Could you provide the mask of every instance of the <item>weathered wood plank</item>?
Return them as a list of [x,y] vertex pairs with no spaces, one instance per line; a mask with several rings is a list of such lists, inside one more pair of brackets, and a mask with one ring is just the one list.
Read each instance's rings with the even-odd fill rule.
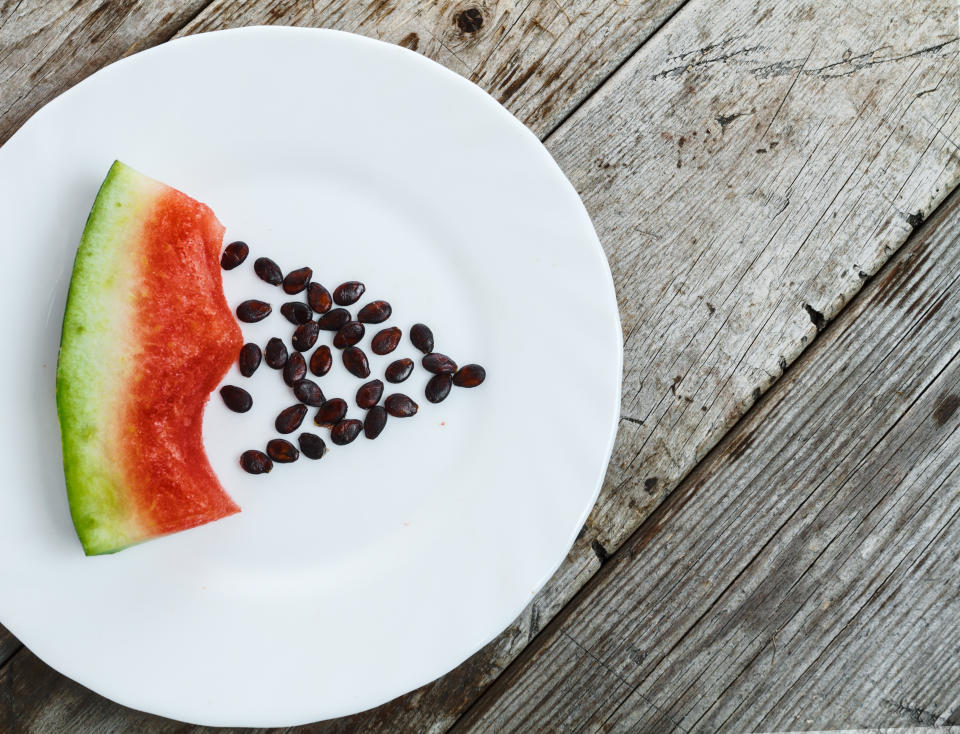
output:
[[4,627],[0,624],[0,667],[18,651],[22,648],[22,644]]
[[6,141],[27,118],[48,101],[94,71],[119,58],[167,40],[210,0],[147,0],[135,3],[121,3],[102,0],[0,0],[0,144]]
[[370,3],[347,0],[307,3],[289,0],[217,0],[182,30],[180,35],[259,23],[332,28],[362,34],[411,48],[439,62],[480,85],[542,137],[549,133],[650,36],[686,0],[444,0],[376,0]]
[[510,669],[460,723],[456,731],[521,731],[544,715],[564,723],[564,731],[778,731],[960,723],[959,595],[953,581],[960,556],[960,365],[960,194],[956,194],[789,372],[612,559],[589,590],[575,601],[519,664]]

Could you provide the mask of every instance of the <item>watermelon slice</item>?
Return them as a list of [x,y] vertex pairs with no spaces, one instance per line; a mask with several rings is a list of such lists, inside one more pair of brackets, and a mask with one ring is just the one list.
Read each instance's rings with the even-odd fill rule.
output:
[[64,320],[57,374],[57,398],[68,500],[76,531],[87,555],[113,552],[152,538],[207,523],[240,511],[219,483],[204,452],[201,433],[204,405],[242,347],[242,334],[224,298],[218,257],[225,229],[207,206],[116,161],[101,187],[87,221],[75,261]]

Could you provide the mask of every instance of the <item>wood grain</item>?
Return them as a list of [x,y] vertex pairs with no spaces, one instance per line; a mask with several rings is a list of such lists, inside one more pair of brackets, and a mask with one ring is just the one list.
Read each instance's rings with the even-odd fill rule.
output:
[[107,0],[0,0],[0,144],[6,141],[25,120],[44,104],[83,78],[116,59],[167,40],[210,0],[144,0],[134,3],[124,3]]
[[23,647],[16,638],[4,627],[0,624],[0,667],[18,651]]
[[505,674],[455,731],[528,731],[548,721],[550,731],[677,732],[796,731],[960,723],[960,626],[960,596],[954,586],[960,554],[960,279],[960,194],[954,196],[793,368],[612,559],[592,585],[543,636],[541,645]]
[[542,137],[546,136],[682,5],[686,0],[442,0],[375,0],[371,3],[346,0],[307,3],[296,0],[216,0],[181,31],[180,35],[254,24],[273,24],[333,28],[369,36],[414,49],[477,83]]

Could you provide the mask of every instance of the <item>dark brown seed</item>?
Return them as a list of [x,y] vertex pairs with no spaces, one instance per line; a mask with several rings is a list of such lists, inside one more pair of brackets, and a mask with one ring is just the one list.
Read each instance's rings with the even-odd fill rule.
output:
[[452,377],[448,374],[439,374],[433,376],[428,382],[425,389],[425,394],[428,400],[432,403],[440,403],[447,397],[451,389],[453,382]]
[[267,342],[264,352],[265,361],[270,368],[277,369],[282,369],[286,363],[288,358],[287,348],[281,339],[274,337]]
[[457,365],[452,359],[443,354],[434,352],[423,357],[422,362],[423,367],[433,374],[454,374],[457,370]]
[[308,267],[304,267],[299,269],[291,271],[283,278],[282,285],[283,291],[291,295],[302,292],[306,287],[312,276],[312,269]]
[[336,334],[333,341],[334,348],[342,349],[357,344],[363,337],[365,333],[365,329],[364,325],[356,321],[348,321]]
[[382,406],[374,406],[366,415],[363,423],[364,433],[367,439],[376,439],[384,429],[387,418],[387,410]]
[[312,373],[317,376],[322,376],[329,372],[332,365],[332,354],[328,345],[321,345],[316,350],[311,357],[309,365]]
[[343,364],[350,373],[359,378],[367,378],[370,374],[369,364],[365,354],[360,348],[353,346],[344,350],[342,355]]
[[381,380],[375,379],[362,385],[357,391],[356,400],[358,407],[365,409],[370,409],[378,403],[383,393],[384,385]]
[[397,327],[391,327],[382,330],[375,334],[371,341],[371,348],[374,353],[380,355],[384,355],[393,351],[397,346],[402,335],[401,329]]
[[312,407],[321,407],[324,403],[325,399],[321,389],[317,384],[308,379],[300,379],[294,383],[293,387],[294,395],[303,403]]
[[283,410],[278,416],[275,421],[275,427],[278,432],[282,434],[288,434],[296,430],[300,425],[307,412],[307,406],[298,403]]
[[402,382],[408,378],[412,372],[414,365],[413,361],[408,358],[403,358],[390,363],[385,370],[385,377],[389,383],[398,383]]
[[254,264],[255,273],[264,281],[272,285],[280,285],[283,279],[282,272],[278,265],[270,259],[265,257],[261,257],[256,260]]
[[319,283],[315,282],[310,282],[307,287],[307,299],[310,306],[316,313],[322,314],[327,312],[331,309],[332,303],[331,295],[327,289]]
[[343,419],[346,414],[348,406],[345,400],[338,398],[334,398],[327,401],[320,407],[315,416],[314,423],[319,426],[326,427],[331,427]]
[[357,438],[361,431],[363,426],[360,420],[352,419],[342,420],[331,428],[331,439],[334,444],[341,445],[345,445],[350,443]]
[[300,352],[292,352],[289,356],[285,365],[282,373],[284,381],[289,387],[293,387],[297,382],[306,376],[307,368],[306,362],[303,356]]
[[326,450],[326,445],[321,437],[311,433],[302,433],[299,438],[300,451],[308,458],[315,460],[322,458]]
[[236,241],[227,246],[221,256],[221,267],[225,270],[231,270],[242,264],[249,254],[249,249],[246,243],[240,241]]
[[286,302],[280,308],[280,312],[287,320],[296,325],[302,324],[311,320],[311,312],[309,307],[305,304],[301,302]]
[[236,309],[236,314],[239,320],[248,323],[253,323],[261,321],[269,315],[272,311],[270,304],[257,300],[248,300],[241,303]]
[[251,343],[247,343],[241,348],[239,356],[239,369],[242,375],[246,377],[250,377],[260,365],[262,357],[262,352],[258,345]]
[[353,304],[358,301],[365,291],[365,285],[357,281],[349,281],[338,286],[333,293],[333,301],[339,305],[344,306]]
[[388,302],[381,300],[377,300],[366,304],[358,313],[357,320],[361,322],[374,324],[381,323],[389,318],[392,313],[392,308]]
[[292,443],[284,439],[273,439],[268,442],[266,447],[268,456],[274,461],[280,463],[290,463],[296,461],[299,457],[299,451]]
[[292,344],[295,350],[302,352],[307,351],[313,347],[317,340],[319,333],[319,327],[317,322],[310,321],[297,327],[292,338]]
[[258,474],[269,473],[273,467],[273,463],[269,457],[264,453],[258,450],[247,450],[241,454],[240,461],[241,467],[247,472],[251,474]]
[[485,370],[481,365],[475,364],[469,364],[460,368],[453,377],[453,384],[461,387],[470,388],[475,387],[483,383],[486,375]]
[[410,329],[410,337],[411,341],[416,348],[425,354],[432,352],[434,347],[434,339],[432,331],[425,325],[421,323],[417,323]]
[[337,331],[351,320],[351,315],[346,309],[340,308],[336,308],[320,316],[317,322],[320,329],[331,331]]
[[387,397],[384,402],[385,409],[390,415],[399,418],[412,416],[416,414],[418,410],[418,406],[412,399],[405,395],[400,393],[396,393]]
[[239,387],[231,385],[226,385],[220,389],[221,396],[226,406],[232,411],[239,413],[243,413],[249,411],[253,403],[252,398],[247,391]]

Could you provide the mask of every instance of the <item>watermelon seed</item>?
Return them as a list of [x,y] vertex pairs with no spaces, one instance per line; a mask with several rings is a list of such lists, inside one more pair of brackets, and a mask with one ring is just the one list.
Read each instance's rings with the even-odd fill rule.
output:
[[267,455],[274,461],[280,463],[290,463],[296,461],[299,457],[299,451],[292,443],[284,439],[271,439],[267,444]]
[[384,429],[387,419],[387,410],[382,406],[377,405],[370,409],[365,417],[363,424],[364,433],[367,439],[376,439]]
[[284,365],[282,374],[285,382],[289,387],[293,387],[297,382],[305,377],[307,370],[307,365],[305,360],[301,353],[297,352],[293,352],[289,356],[285,365]]
[[317,376],[323,376],[332,368],[332,354],[329,346],[325,345],[320,345],[310,358],[310,371]]
[[250,474],[258,474],[269,473],[273,467],[273,463],[269,457],[264,453],[258,450],[247,450],[241,454],[240,461],[241,467]]
[[290,272],[282,279],[282,287],[285,292],[292,295],[302,292],[306,287],[312,276],[312,269],[308,267],[304,267]]
[[358,390],[356,396],[356,402],[359,407],[366,410],[372,408],[379,402],[384,390],[384,385],[381,380],[375,379],[362,385]]
[[313,407],[319,407],[323,405],[325,401],[322,391],[318,385],[309,379],[300,379],[293,384],[294,394],[298,400],[307,405]]
[[454,374],[457,370],[457,365],[453,360],[445,355],[434,352],[423,357],[422,362],[423,367],[433,374]]
[[348,407],[346,401],[340,398],[333,398],[325,402],[319,409],[314,419],[314,423],[319,426],[326,427],[332,427],[344,418]]
[[371,339],[371,348],[374,353],[380,355],[385,355],[395,350],[399,343],[402,333],[401,329],[397,327],[390,327],[380,331]]
[[239,370],[244,377],[250,377],[254,373],[261,363],[262,353],[258,345],[251,343],[247,343],[241,348],[239,356]]
[[256,260],[254,264],[255,273],[264,281],[272,285],[280,285],[283,279],[282,272],[278,265],[270,259],[265,257],[261,257]]
[[452,377],[448,374],[436,374],[428,382],[425,389],[425,394],[428,400],[432,403],[440,403],[447,397],[451,389],[453,382]]
[[332,308],[332,300],[331,295],[324,286],[316,282],[310,282],[307,287],[307,298],[309,305],[316,313],[321,314],[327,313]]
[[301,452],[308,458],[315,460],[322,458],[326,450],[326,445],[322,438],[312,433],[302,433],[299,438],[299,444]]
[[298,428],[307,412],[307,406],[299,403],[287,408],[280,412],[275,421],[275,426],[277,431],[282,434],[289,434]]
[[392,313],[392,308],[388,302],[381,300],[377,300],[366,304],[358,313],[357,320],[366,323],[377,324],[387,320]]
[[333,293],[333,298],[334,302],[341,306],[351,305],[357,302],[366,290],[364,284],[358,281],[348,281],[338,286]]
[[335,336],[333,342],[334,347],[340,349],[355,345],[362,339],[365,333],[365,329],[364,325],[357,321],[349,321],[342,326]]
[[342,420],[333,426],[331,430],[331,439],[334,444],[341,445],[348,444],[355,440],[362,430],[363,425],[360,420],[352,419]]
[[475,364],[468,364],[458,370],[454,375],[452,379],[454,385],[461,387],[470,388],[478,386],[484,382],[485,378],[485,370],[481,365]]
[[270,339],[267,343],[264,354],[267,365],[274,369],[282,369],[286,363],[288,358],[287,348],[281,339],[275,337]]
[[241,303],[236,310],[236,314],[239,320],[248,323],[253,323],[261,321],[269,315],[272,311],[270,304],[257,300],[248,300]]
[[240,241],[236,241],[227,246],[221,256],[221,267],[225,270],[231,270],[242,264],[249,254],[249,248],[246,243]]
[[250,410],[253,403],[252,398],[248,392],[242,388],[231,385],[226,385],[221,388],[220,393],[226,407],[232,411],[239,413],[244,413]]
[[418,410],[418,406],[412,399],[405,395],[400,393],[396,393],[389,396],[385,399],[384,404],[387,411],[390,415],[398,418],[414,416]]
[[307,351],[313,347],[317,340],[319,333],[319,326],[317,322],[309,321],[298,326],[294,332],[292,339],[292,344],[295,350],[302,352]]
[[363,378],[369,377],[370,373],[369,364],[365,353],[359,348],[355,346],[351,346],[344,350],[342,354],[342,361],[347,370],[356,377]]
[[411,341],[416,348],[425,354],[432,352],[434,347],[434,339],[432,331],[425,325],[421,323],[417,323],[410,329],[410,337]]
[[331,331],[337,331],[351,320],[350,312],[342,308],[336,308],[320,316],[317,322],[320,329]]
[[390,363],[385,370],[385,377],[389,383],[398,383],[402,382],[408,378],[412,372],[414,365],[413,361],[408,358],[402,358]]
[[310,308],[305,304],[301,302],[288,302],[281,305],[280,310],[281,314],[294,325],[299,325],[307,322],[311,320],[311,315]]

